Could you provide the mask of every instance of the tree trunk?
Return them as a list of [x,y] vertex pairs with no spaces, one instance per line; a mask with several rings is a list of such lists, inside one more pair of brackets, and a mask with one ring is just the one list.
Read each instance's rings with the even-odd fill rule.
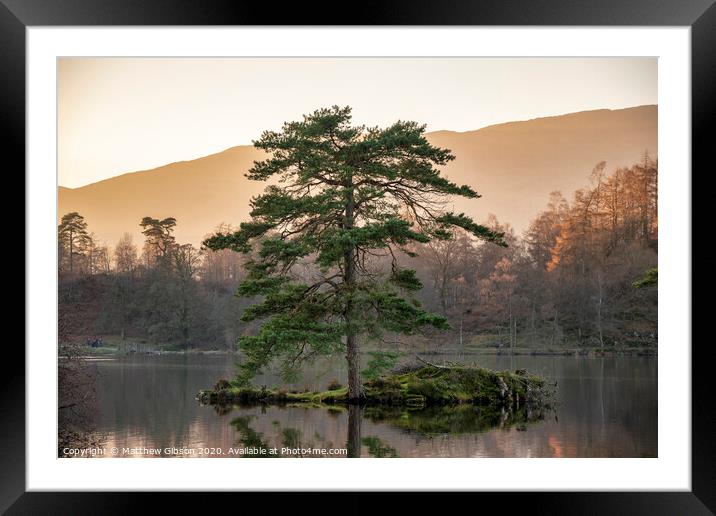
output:
[[535,317],[536,309],[534,299],[532,301],[531,322],[531,345],[535,347],[536,338]]
[[554,346],[556,342],[557,333],[558,321],[558,312],[555,308],[553,323],[553,329],[552,336],[551,345]]
[[513,349],[513,335],[512,312],[512,302],[511,295],[508,300],[508,313],[509,317],[508,318],[509,340],[509,345],[510,349]]
[[70,233],[69,240],[69,257],[70,273],[72,276],[73,272],[73,262],[74,244],[74,240],[73,235],[74,234]]
[[353,331],[349,331],[347,335],[347,355],[346,355],[348,366],[348,396],[351,401],[356,401],[363,397],[363,393],[361,381],[359,351],[359,347],[355,333]]
[[[353,306],[352,299],[355,282],[355,248],[352,247],[345,252],[344,261],[344,281],[347,291],[346,303],[344,317],[346,324],[346,346],[347,352],[346,356],[348,368],[348,398],[352,401],[356,401],[363,397],[362,385],[360,371],[359,345],[355,329],[353,325]],[[354,224],[354,203],[352,177],[349,177],[346,183],[346,194],[345,217],[344,225],[345,229],[352,229]]]
[[441,307],[444,315],[446,315],[448,306],[447,297],[447,275],[448,273],[445,267],[442,274],[441,288],[440,293]]
[[464,309],[461,307],[460,325],[459,330],[459,338],[460,352],[464,351],[463,334],[463,327],[464,313]]
[[604,347],[603,335],[602,316],[603,293],[602,278],[601,274],[599,272],[598,277],[598,291],[599,293],[597,311],[597,319],[599,336],[600,346]]

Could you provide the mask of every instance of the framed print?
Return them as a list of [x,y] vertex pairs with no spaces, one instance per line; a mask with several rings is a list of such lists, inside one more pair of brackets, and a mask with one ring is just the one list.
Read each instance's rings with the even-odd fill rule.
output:
[[26,352],[7,346],[19,373],[6,376],[2,507],[10,514],[126,512],[145,503],[123,491],[353,491],[416,491],[523,492],[517,502],[546,513],[612,511],[707,514],[714,510],[713,406],[704,344],[692,341],[692,169],[706,166],[706,126],[713,112],[715,9],[710,2],[617,4],[486,2],[440,7],[419,4],[367,6],[345,25],[289,7],[280,13],[248,12],[225,5],[18,2],[2,0],[2,46],[7,88],[2,107],[9,153],[26,172]]

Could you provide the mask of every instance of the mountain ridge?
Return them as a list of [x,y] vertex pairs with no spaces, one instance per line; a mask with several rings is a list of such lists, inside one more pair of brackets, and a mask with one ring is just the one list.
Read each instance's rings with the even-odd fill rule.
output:
[[[599,161],[607,161],[608,170],[637,162],[645,150],[658,155],[657,127],[658,107],[654,104],[617,109],[598,109],[495,124],[469,131],[438,130],[425,134],[432,144],[451,149],[457,158],[443,170],[452,181],[473,185],[483,197],[477,200],[456,199],[453,208],[484,220],[489,213],[495,213],[500,221],[510,223],[520,232],[546,203],[550,190],[562,190],[567,197],[575,190],[588,184],[587,179],[592,168]],[[178,221],[176,233],[178,241],[197,244],[220,223],[237,224],[248,217],[248,200],[263,190],[265,183],[247,180],[243,175],[255,161],[266,155],[251,145],[236,145],[206,156],[170,163],[149,169],[128,172],[79,187],[58,186],[58,219],[69,211],[78,211],[86,218],[90,230],[95,232],[99,240],[113,245],[125,231],[133,234],[138,243],[141,236],[138,223],[143,216],[163,217],[174,216]]]
[[[512,126],[525,123],[554,119],[566,119],[573,116],[590,113],[612,112],[643,108],[657,108],[656,104],[646,104],[642,105],[615,109],[608,108],[604,108],[567,113],[559,115],[550,115],[521,120],[502,122],[488,125],[478,129],[473,129],[465,131],[456,131],[448,129],[443,129],[427,132],[426,135],[436,135],[441,133],[445,133],[459,135],[466,135],[490,129],[496,129],[502,126]],[[59,185],[58,188],[70,190],[75,190],[120,177],[132,174],[140,174],[146,172],[150,172],[173,165],[193,162],[212,155],[241,148],[250,148],[254,146],[250,144],[239,144],[222,149],[207,155],[201,156],[187,160],[181,160],[164,164],[156,167],[120,173],[114,176],[76,187],[70,187]]]

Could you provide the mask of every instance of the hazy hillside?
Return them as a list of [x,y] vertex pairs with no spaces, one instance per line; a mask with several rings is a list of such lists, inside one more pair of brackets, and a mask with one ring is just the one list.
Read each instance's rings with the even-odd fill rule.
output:
[[[560,189],[567,195],[588,184],[589,172],[598,161],[607,161],[609,170],[618,165],[628,165],[638,160],[645,150],[657,155],[657,107],[652,105],[618,110],[598,110],[496,125],[469,132],[438,131],[427,135],[431,143],[452,149],[457,158],[444,170],[454,181],[471,185],[484,197],[478,200],[456,200],[454,210],[467,212],[480,221],[493,212],[501,221],[510,223],[519,231],[524,230],[533,216],[544,206],[551,191]],[[174,163],[151,170],[126,174],[76,189],[59,188],[59,216],[70,211],[80,211],[99,240],[113,246],[123,232],[130,231],[140,240],[138,223],[143,216],[163,217],[174,216],[178,221],[176,234],[179,241],[197,243],[220,222],[237,223],[247,218],[249,199],[263,189],[264,184],[246,180],[243,174],[262,153],[249,146],[238,146],[216,154],[190,161]]]
[[237,223],[246,218],[249,198],[262,191],[265,185],[248,180],[242,175],[262,154],[251,146],[239,146],[199,159],[174,163],[151,170],[126,174],[75,189],[59,188],[59,216],[70,211],[78,211],[83,215],[99,239],[113,245],[127,230],[134,234],[138,243],[141,236],[138,224],[142,217],[147,215],[159,218],[174,216],[178,221],[176,234],[179,241],[197,244],[221,222]]

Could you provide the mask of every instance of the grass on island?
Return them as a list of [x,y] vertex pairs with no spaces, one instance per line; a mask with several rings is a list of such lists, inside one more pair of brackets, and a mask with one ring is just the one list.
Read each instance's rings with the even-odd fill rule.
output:
[[[430,405],[470,404],[503,406],[511,408],[527,404],[545,404],[550,396],[550,390],[545,380],[524,370],[496,372],[485,368],[461,365],[440,366],[426,363],[424,366],[407,368],[392,374],[364,382],[364,398],[359,401],[368,405],[389,405],[422,407]],[[220,380],[212,390],[200,391],[196,398],[204,404],[223,405],[279,404],[298,403],[322,406],[348,403],[354,401],[349,399],[346,386],[330,390],[301,392],[278,389],[235,386],[225,380]]]

